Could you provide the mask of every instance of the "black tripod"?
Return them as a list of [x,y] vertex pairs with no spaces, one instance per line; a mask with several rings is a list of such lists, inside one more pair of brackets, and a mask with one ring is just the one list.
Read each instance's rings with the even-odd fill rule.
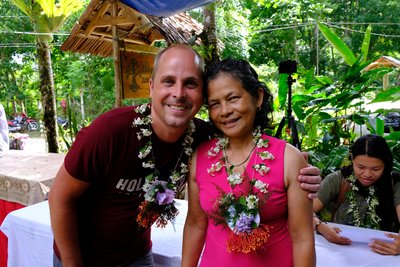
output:
[[298,133],[296,125],[296,121],[292,115],[292,85],[296,80],[291,77],[293,73],[297,72],[297,62],[292,60],[288,60],[280,63],[279,66],[279,73],[282,74],[284,73],[288,75],[287,83],[288,87],[288,102],[287,115],[283,117],[280,123],[276,132],[275,137],[280,138],[282,133],[283,128],[287,120],[288,129],[290,129],[291,142],[293,146],[294,146],[301,150],[301,145],[299,141]]

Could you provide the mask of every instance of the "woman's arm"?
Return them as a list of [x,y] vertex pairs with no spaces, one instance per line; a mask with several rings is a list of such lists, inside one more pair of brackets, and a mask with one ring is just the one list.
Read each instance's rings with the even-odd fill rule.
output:
[[[342,245],[346,245],[351,244],[351,240],[348,238],[340,236],[341,229],[337,227],[333,227],[325,223],[323,223],[316,215],[314,216],[313,217],[313,224],[314,230],[323,235],[325,239],[326,239],[330,242]],[[315,215],[317,213],[324,208],[324,204],[318,197],[313,200],[313,211]],[[326,186],[330,186],[328,185],[322,184],[321,187]]]
[[291,145],[287,144],[285,150],[285,159],[284,163],[285,173],[285,185],[287,186],[288,202],[288,224],[293,244],[293,258],[294,266],[297,267],[301,266],[304,267],[315,266],[316,262],[315,252],[314,237],[312,221],[312,202],[308,197],[306,192],[302,190],[297,180],[299,174],[299,170],[307,165],[301,153]]
[[182,261],[181,267],[197,267],[199,260],[203,247],[208,224],[208,220],[206,215],[203,211],[200,205],[199,194],[199,189],[195,178],[196,170],[196,160],[197,154],[195,153],[191,162],[190,167],[190,171],[188,185],[188,212],[184,228],[183,238]]

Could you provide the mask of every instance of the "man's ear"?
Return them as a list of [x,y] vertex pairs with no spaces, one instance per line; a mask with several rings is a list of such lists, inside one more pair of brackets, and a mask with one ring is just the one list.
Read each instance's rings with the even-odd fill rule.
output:
[[149,91],[150,99],[152,97],[152,93],[154,85],[154,83],[152,79],[153,78],[150,78],[149,83]]

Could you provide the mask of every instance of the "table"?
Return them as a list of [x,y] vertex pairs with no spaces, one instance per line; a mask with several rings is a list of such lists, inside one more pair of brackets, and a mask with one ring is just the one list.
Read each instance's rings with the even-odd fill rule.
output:
[[[52,267],[53,247],[53,237],[50,224],[50,216],[49,212],[48,201],[44,201],[9,213],[0,228],[8,238],[8,266],[12,267],[16,266],[21,267]],[[176,200],[178,208],[180,212],[173,225],[169,222],[166,228],[158,228],[153,226],[152,232],[153,248],[155,267],[160,267],[173,266],[180,267],[183,229],[187,211],[187,202],[184,200]]]
[[[10,213],[2,224],[0,228],[8,237],[9,241],[9,253],[8,266],[29,267],[52,267],[52,252],[53,238],[50,226],[50,219],[47,200],[45,201]],[[354,243],[348,246],[342,246],[330,243],[321,236],[316,234],[317,267],[322,267],[377,267],[387,267],[400,266],[400,256],[382,256],[371,251],[368,247],[367,243]],[[187,202],[183,200],[177,200],[178,208],[180,212],[173,227],[170,222],[165,229],[153,227],[152,231],[153,251],[156,267],[180,267],[183,226],[187,211]],[[369,231],[380,234],[380,231],[372,230],[367,230]],[[342,229],[350,227],[341,225]]]
[[[24,150],[11,150],[1,154],[0,159],[0,225],[8,213],[10,212],[45,200],[46,196],[50,189],[52,181],[62,163],[64,158],[64,154],[48,153],[38,153],[28,152]],[[0,267],[4,266],[7,259],[7,238],[0,232]]]
[[10,202],[14,202],[26,206],[34,204],[43,201],[46,195],[49,191],[53,180],[64,159],[65,154],[49,153],[28,153],[22,150],[11,150],[1,155],[0,160],[0,199]]
[[[315,242],[317,257],[317,267],[342,267],[346,266],[361,267],[391,267],[400,266],[400,255],[396,256],[388,256],[380,255],[372,251],[368,246],[368,242],[355,242],[353,241],[351,245],[339,245],[329,242],[321,235],[316,235]],[[384,231],[372,230],[373,229],[360,228],[344,225],[328,223],[332,225],[337,226],[343,231],[342,233],[355,229],[359,235],[365,233],[366,237],[368,235],[381,236],[384,240]]]

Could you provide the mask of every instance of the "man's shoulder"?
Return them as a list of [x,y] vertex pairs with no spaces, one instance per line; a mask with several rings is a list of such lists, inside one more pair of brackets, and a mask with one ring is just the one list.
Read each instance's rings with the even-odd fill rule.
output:
[[92,121],[94,122],[92,123],[104,123],[112,125],[116,125],[116,126],[121,123],[126,124],[127,122],[131,123],[137,115],[137,114],[138,113],[134,112],[134,107],[132,106],[127,107],[114,108],[100,115]]
[[133,115],[137,113],[134,112],[134,106],[126,106],[128,107],[124,107],[114,108],[100,115],[98,118],[110,119],[119,118],[129,117],[133,117]]

